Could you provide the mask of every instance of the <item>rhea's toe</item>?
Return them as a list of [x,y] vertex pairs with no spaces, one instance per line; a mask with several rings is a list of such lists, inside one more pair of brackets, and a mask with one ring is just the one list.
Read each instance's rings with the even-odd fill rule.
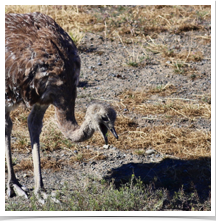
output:
[[28,197],[25,191],[23,190],[28,188],[24,187],[20,187],[19,185],[15,184],[13,184],[13,188],[15,192],[18,196],[24,196],[25,198],[29,198]]

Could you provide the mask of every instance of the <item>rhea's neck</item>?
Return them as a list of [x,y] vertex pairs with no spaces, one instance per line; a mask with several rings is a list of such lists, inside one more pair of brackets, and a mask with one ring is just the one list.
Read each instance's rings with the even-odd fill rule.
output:
[[84,141],[88,139],[92,136],[95,131],[96,130],[92,127],[91,120],[89,117],[86,117],[86,118],[80,127],[79,125],[78,125],[74,116],[74,113],[72,112],[68,113],[68,111],[66,111],[59,109],[55,108],[56,110],[56,117],[59,128],[66,138],[70,139],[73,142],[80,142]]

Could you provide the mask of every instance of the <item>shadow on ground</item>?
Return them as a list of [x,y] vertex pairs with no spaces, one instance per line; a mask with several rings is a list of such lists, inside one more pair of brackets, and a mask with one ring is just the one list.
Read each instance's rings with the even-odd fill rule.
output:
[[95,83],[90,83],[87,81],[79,81],[78,87],[83,87],[87,88],[88,87],[92,87],[96,85]]
[[120,167],[113,169],[104,179],[108,181],[114,180],[114,183],[118,189],[121,185],[130,181],[132,174],[134,174],[136,178],[140,178],[143,182],[143,183],[148,184],[152,183],[156,189],[160,188],[164,188],[168,191],[171,196],[178,191],[183,187],[184,191],[190,193],[197,191],[201,203],[209,197],[209,192],[211,189],[211,158],[201,158],[193,160],[180,160],[167,158],[158,163],[133,163],[125,164]]

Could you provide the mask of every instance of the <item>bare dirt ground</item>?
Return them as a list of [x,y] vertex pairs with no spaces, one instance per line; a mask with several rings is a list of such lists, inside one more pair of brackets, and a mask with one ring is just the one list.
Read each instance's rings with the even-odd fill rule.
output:
[[[130,179],[132,174],[140,178],[146,183],[154,182],[155,188],[166,188],[172,194],[183,186],[185,191],[190,192],[193,187],[198,193],[200,200],[204,202],[209,196],[211,180],[210,153],[211,143],[209,139],[199,151],[195,149],[187,150],[190,146],[183,138],[187,139],[187,131],[191,134],[201,132],[209,136],[211,132],[211,118],[203,116],[208,113],[208,108],[204,109],[204,114],[200,114],[201,104],[205,107],[211,103],[211,42],[204,39],[211,35],[211,21],[203,21],[204,29],[184,31],[180,33],[161,32],[157,34],[157,38],[150,38],[142,44],[134,41],[127,43],[116,35],[115,39],[105,38],[104,33],[86,33],[80,42],[78,48],[82,63],[76,103],[76,112],[79,123],[88,105],[95,102],[107,103],[115,107],[119,119],[128,119],[127,128],[123,131],[121,127],[121,121],[116,121],[116,130],[119,135],[118,142],[109,134],[110,146],[105,146],[99,134],[95,135],[90,141],[72,146],[62,145],[50,152],[43,139],[41,146],[42,172],[45,188],[49,191],[60,190],[66,181],[71,188],[79,181],[85,183],[90,176],[111,181],[113,178],[116,186],[126,182]],[[34,185],[32,166],[24,166],[23,162],[31,158],[31,150],[28,145],[21,152],[14,147],[13,154],[16,174],[20,182],[32,190]],[[177,54],[186,51],[196,55],[197,51],[202,52],[202,58],[186,61],[189,65],[185,72],[178,64],[174,69],[175,58],[163,56],[161,52],[155,52],[159,45],[165,45],[172,53]],[[170,102],[184,102],[179,105],[191,106],[196,106],[197,113],[189,114],[173,107],[176,116],[165,112],[152,111],[138,111],[137,105],[151,105],[155,106],[170,105]],[[164,143],[154,143],[154,136],[149,143],[144,142],[151,136],[151,128],[161,128],[161,133],[165,133],[170,140]],[[133,103],[126,100],[134,97],[138,92],[144,102]],[[179,138],[182,142],[178,150],[172,148],[172,143],[177,144]],[[175,133],[178,129],[186,133],[178,137]],[[12,144],[16,143],[18,138],[13,133]],[[140,142],[136,143],[137,136],[141,137],[143,132],[143,138]],[[89,157],[84,158],[87,152],[95,153]],[[162,134],[157,140],[164,140]],[[152,50],[145,49],[150,45]],[[46,121],[47,117],[44,123],[45,128],[47,129]],[[166,133],[166,128],[171,128]],[[177,138],[172,137],[172,132]],[[147,98],[145,92],[149,92]],[[14,131],[17,126],[15,122]],[[6,198],[6,203],[10,200]],[[166,206],[164,201],[164,211]],[[46,135],[41,134],[42,138]],[[7,181],[7,173],[5,181]]]

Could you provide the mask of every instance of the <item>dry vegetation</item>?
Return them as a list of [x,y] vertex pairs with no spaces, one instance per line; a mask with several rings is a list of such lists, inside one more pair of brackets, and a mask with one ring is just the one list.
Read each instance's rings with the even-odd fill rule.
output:
[[[210,104],[203,101],[178,100],[172,99],[167,100],[164,102],[145,104],[144,100],[151,94],[155,92],[126,92],[124,94],[120,95],[121,103],[130,110],[147,116],[150,114],[158,118],[162,119],[162,124],[157,126],[145,127],[137,127],[138,123],[123,115],[118,116],[116,124],[116,129],[119,134],[119,139],[117,142],[111,135],[109,138],[110,143],[121,149],[130,149],[134,151],[141,150],[143,151],[149,148],[153,148],[159,152],[165,154],[172,155],[179,158],[186,159],[191,159],[201,157],[201,156],[210,157],[211,153],[211,134],[209,131],[199,130],[194,130],[193,121],[199,117],[210,119],[211,115],[210,108]],[[60,149],[66,149],[70,151],[75,151],[78,147],[80,154],[74,156],[69,159],[69,163],[73,163],[75,161],[85,161],[93,158],[98,159],[104,159],[104,156],[92,151],[80,148],[79,146],[70,142],[65,139],[55,124],[53,105],[47,111],[44,120],[44,124],[43,131],[41,135],[41,147],[42,151],[52,151]],[[13,144],[13,149],[26,152],[31,152],[29,135],[26,133],[27,129],[27,119],[28,111],[20,113],[20,108],[12,113],[12,117],[15,123],[13,135],[17,139]],[[103,139],[98,132],[91,139],[83,143],[81,146],[90,145],[99,146],[103,143]],[[187,128],[176,128],[167,122],[174,121],[178,119],[184,120],[188,120],[191,122],[191,126]],[[56,163],[50,159],[49,161],[45,160],[41,167],[47,168],[49,163],[51,169],[52,168],[57,169],[52,165]],[[80,124],[84,117],[84,113],[77,113],[77,119]],[[23,165],[22,169],[27,169],[27,167]]]
[[[115,36],[116,30],[120,35],[132,36],[154,35],[161,32],[166,31],[178,33],[183,31],[205,29],[201,22],[202,20],[206,20],[211,18],[210,6],[206,5],[207,6],[137,6],[133,7],[115,6],[32,6],[19,6],[6,6],[6,13],[22,13],[38,11],[52,16],[63,28],[69,32],[74,28],[78,29],[82,32],[92,31],[96,32],[105,31],[106,27],[107,36]],[[108,14],[107,9],[110,9]]]

